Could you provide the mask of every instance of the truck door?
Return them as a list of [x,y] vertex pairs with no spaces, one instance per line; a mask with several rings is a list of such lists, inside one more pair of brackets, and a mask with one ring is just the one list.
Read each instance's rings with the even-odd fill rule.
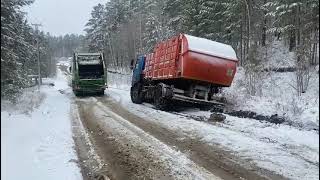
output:
[[142,74],[145,67],[145,57],[143,56],[139,56],[135,65],[135,66],[133,70],[132,81],[132,86],[136,83],[141,81],[143,77]]

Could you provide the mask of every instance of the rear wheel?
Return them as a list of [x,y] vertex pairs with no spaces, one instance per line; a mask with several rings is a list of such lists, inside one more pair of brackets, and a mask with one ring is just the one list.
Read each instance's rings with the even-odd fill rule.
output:
[[168,105],[169,103],[167,98],[163,97],[162,91],[162,87],[163,86],[159,85],[155,88],[154,93],[154,104],[156,108],[157,109],[162,110],[166,110],[168,109]]
[[104,90],[100,90],[102,91],[98,91],[97,94],[99,96],[103,96],[104,94]]
[[140,83],[136,83],[132,88],[131,86],[130,94],[132,102],[137,104],[141,104],[143,101],[142,86]]
[[75,95],[76,96],[80,96],[80,92],[75,90],[73,91]]
[[209,105],[199,105],[199,109],[202,111],[207,111],[212,110],[213,107]]
[[210,111],[213,112],[223,113],[224,111],[224,106],[222,105],[216,105],[212,107]]

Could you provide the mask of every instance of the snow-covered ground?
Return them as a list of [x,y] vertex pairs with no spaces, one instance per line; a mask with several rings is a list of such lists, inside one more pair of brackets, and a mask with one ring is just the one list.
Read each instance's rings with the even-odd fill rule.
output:
[[[222,148],[230,151],[245,161],[256,164],[261,167],[274,171],[291,179],[319,179],[319,151],[318,132],[302,130],[286,125],[278,125],[256,121],[257,120],[227,116],[226,120],[222,123],[211,124],[207,122],[201,122],[189,119],[185,117],[170,113],[153,109],[151,105],[145,103],[141,105],[133,104],[130,99],[129,91],[111,87],[106,92],[130,111],[147,120],[153,121],[161,126],[181,134],[182,136],[199,139],[208,144],[219,144]],[[179,113],[205,116],[209,117],[210,113],[205,111],[200,111],[196,109],[190,109]]]
[[107,69],[110,70],[113,72],[121,72],[119,73],[112,73],[108,72],[107,77],[108,86],[112,86],[113,88],[117,88],[121,89],[130,90],[131,80],[131,72],[128,73],[127,71],[123,70],[119,70]]
[[72,135],[71,123],[69,115],[70,105],[70,98],[58,91],[68,89],[66,78],[58,69],[57,78],[45,80],[44,83],[49,84],[45,81],[50,81],[54,82],[55,86],[42,85],[40,95],[35,88],[26,89],[23,95],[20,99],[18,105],[13,105],[6,102],[2,102],[1,121],[1,179],[12,180],[22,179],[43,180],[56,180],[60,179],[77,180],[83,179],[77,164],[77,157],[74,146]]
[[[252,96],[248,95],[245,85],[247,82],[245,75],[245,71],[241,66],[237,70],[232,86],[224,89],[224,95],[233,106],[233,110],[244,110],[253,111],[259,114],[266,115],[270,115],[277,114],[286,118],[287,121],[296,126],[307,129],[319,129],[319,75],[316,67],[312,67],[310,70],[310,80],[306,92],[299,97],[297,96],[297,92],[295,88],[296,84],[296,77],[295,72],[285,72],[281,73],[275,72],[268,72],[262,73],[258,80],[260,86],[259,91],[256,96]],[[289,52],[281,41],[275,41],[269,51],[268,60],[265,64],[266,67],[276,68],[277,67],[294,67],[294,56],[293,52]]]
[[265,48],[264,49],[260,49],[260,53],[262,53],[266,58],[267,56],[267,59],[266,63],[264,59],[261,61],[265,62],[262,64],[267,68],[274,68],[279,67],[277,68],[284,67],[294,67],[295,65],[294,61],[292,61],[295,57],[295,56],[294,52],[289,52],[289,50],[286,46],[283,41],[279,41],[275,40]]

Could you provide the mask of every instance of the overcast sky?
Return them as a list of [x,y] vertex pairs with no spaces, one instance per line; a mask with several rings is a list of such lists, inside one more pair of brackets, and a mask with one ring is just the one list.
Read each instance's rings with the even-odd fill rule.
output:
[[53,35],[62,35],[70,33],[79,34],[84,34],[84,26],[87,22],[90,17],[90,14],[93,7],[99,3],[104,4],[108,1],[106,0],[35,0],[35,2],[29,6],[25,7],[23,10],[27,12],[27,17],[30,23],[40,23],[43,25],[40,29]]

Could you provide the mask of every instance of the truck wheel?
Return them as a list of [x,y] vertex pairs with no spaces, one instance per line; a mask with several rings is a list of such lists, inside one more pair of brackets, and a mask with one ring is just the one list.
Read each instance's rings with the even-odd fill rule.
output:
[[156,108],[156,109],[161,110],[167,110],[168,106],[168,100],[164,97],[162,95],[162,87],[163,86],[159,85],[155,88],[154,99],[154,104]]
[[99,96],[103,96],[104,94],[104,90],[100,90],[102,91],[98,91],[97,94]]
[[75,95],[76,96],[80,96],[80,92],[79,92],[75,90],[73,91]]
[[210,111],[211,112],[216,112],[223,113],[224,111],[224,106],[221,106],[217,105],[213,107],[212,107]]
[[140,104],[143,102],[142,87],[143,86],[139,83],[135,84],[132,88],[131,86],[130,93],[131,99],[133,103]]

